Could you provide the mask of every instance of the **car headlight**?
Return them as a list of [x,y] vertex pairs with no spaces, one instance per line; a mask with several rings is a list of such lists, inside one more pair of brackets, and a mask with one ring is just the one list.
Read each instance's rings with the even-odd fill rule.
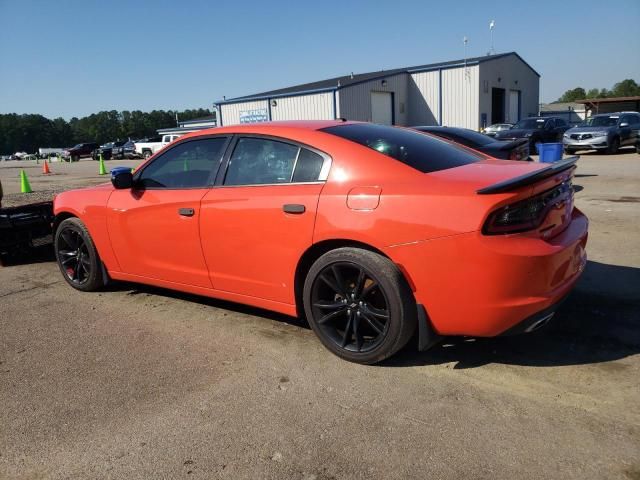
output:
[[607,136],[607,132],[605,131],[594,131],[596,132],[592,132],[591,131],[592,137],[600,137]]
[[567,139],[570,138],[568,134],[563,134],[563,138]]
[[528,132],[530,133],[527,133],[523,136],[527,137],[531,137],[532,135],[532,133]]

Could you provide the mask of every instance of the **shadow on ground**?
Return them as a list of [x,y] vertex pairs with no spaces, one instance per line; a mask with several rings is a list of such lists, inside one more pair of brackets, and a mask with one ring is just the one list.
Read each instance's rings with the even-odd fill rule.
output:
[[589,364],[614,361],[640,353],[640,268],[618,266],[589,261],[583,275],[575,289],[558,311],[553,321],[546,327],[533,333],[518,336],[480,339],[462,338],[447,339],[441,344],[426,352],[416,352],[412,349],[407,349],[387,361],[385,365],[397,367],[449,363],[455,363],[454,368],[471,368],[493,363],[541,367]]
[[[455,363],[454,368],[471,368],[493,363],[544,367],[609,362],[640,353],[640,268],[611,265],[589,261],[585,271],[576,288],[557,312],[553,321],[546,327],[531,334],[509,337],[487,338],[448,338],[440,344],[425,352],[416,351],[417,340],[412,341],[405,349],[380,365],[391,367],[401,367]],[[308,325],[305,320],[235,303],[144,285],[121,282],[114,282],[107,287],[106,291],[125,292],[129,295],[146,294],[178,299],[244,314],[261,317],[307,329]],[[51,245],[37,248],[6,260],[4,266],[11,266],[55,261]]]

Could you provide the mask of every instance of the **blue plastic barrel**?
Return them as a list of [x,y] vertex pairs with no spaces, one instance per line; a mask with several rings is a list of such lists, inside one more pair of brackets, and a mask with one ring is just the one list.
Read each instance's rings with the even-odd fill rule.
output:
[[545,163],[552,163],[558,161],[562,159],[563,151],[563,143],[537,143],[536,145],[539,155],[539,161]]

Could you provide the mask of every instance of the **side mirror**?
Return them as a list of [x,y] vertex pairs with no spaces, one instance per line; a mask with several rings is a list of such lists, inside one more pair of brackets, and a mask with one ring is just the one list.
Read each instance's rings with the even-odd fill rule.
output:
[[111,181],[113,186],[117,189],[130,189],[133,184],[133,176],[131,168],[127,167],[117,167],[111,170]]
[[629,123],[625,122],[620,123],[619,125],[621,128],[626,127],[630,126],[629,125]]

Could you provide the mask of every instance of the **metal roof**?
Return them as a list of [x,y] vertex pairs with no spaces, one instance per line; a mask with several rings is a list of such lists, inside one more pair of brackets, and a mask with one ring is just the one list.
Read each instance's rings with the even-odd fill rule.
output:
[[613,103],[617,102],[640,101],[640,96],[630,96],[626,97],[619,97],[601,98],[597,98],[580,100],[576,100],[576,103],[585,104]]
[[215,114],[204,117],[198,118],[183,121],[179,120],[178,123],[182,124],[203,123],[201,122],[217,121],[216,116]]
[[268,91],[256,94],[217,101],[216,105],[239,103],[247,101],[268,99],[305,94],[319,93],[333,91],[357,84],[401,74],[460,67],[466,65],[470,66],[513,55],[519,59],[539,77],[538,73],[514,51],[505,53],[483,56],[402,68],[341,76],[319,81]]

